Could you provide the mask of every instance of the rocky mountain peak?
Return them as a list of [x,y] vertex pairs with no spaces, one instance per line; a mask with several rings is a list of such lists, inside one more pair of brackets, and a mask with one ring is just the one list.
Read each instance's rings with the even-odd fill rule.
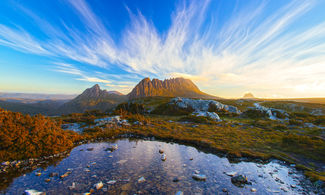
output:
[[151,80],[149,79],[151,78],[146,78],[142,79],[128,95],[129,99],[133,99],[138,98],[152,96],[175,97],[177,96],[186,97],[204,98],[208,96],[211,97],[209,98],[214,97],[200,91],[199,89],[191,80],[180,77],[179,78],[175,78],[167,79],[163,80],[163,81],[155,78]]

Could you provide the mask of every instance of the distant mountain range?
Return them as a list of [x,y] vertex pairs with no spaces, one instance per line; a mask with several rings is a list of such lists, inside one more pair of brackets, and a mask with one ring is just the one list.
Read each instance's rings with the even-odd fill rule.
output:
[[0,98],[8,98],[13,99],[11,98],[20,99],[38,100],[67,100],[75,98],[78,95],[56,94],[50,94],[32,93],[14,93],[0,92]]
[[[87,89],[81,94],[70,100],[49,100],[45,101],[43,100],[37,101],[37,94],[20,94],[13,96],[14,98],[0,99],[0,107],[10,110],[23,112],[24,113],[34,114],[39,113],[51,115],[75,113],[83,112],[89,110],[97,109],[103,111],[108,111],[113,109],[117,105],[126,101],[140,98],[156,96],[165,97],[183,97],[194,98],[213,99],[217,99],[218,97],[207,94],[199,90],[199,89],[191,80],[183,78],[176,78],[163,80],[145,78],[139,82],[129,94],[125,95],[117,91],[111,91],[101,90],[99,85],[97,84],[92,87]],[[74,97],[72,96],[48,95],[40,94],[38,99],[51,98],[63,98]],[[26,99],[22,99],[21,97],[26,97]]]
[[155,96],[166,97],[180,97],[197,98],[212,99],[216,99],[217,97],[207,94],[199,90],[199,89],[191,80],[183,78],[176,78],[163,80],[155,79],[150,80],[150,78],[144,78],[143,80],[138,83],[128,95],[127,95],[129,99],[133,99],[147,97]]

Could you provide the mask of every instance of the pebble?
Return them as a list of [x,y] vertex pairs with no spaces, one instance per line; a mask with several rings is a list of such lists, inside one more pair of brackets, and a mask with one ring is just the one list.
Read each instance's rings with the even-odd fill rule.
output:
[[232,176],[234,176],[238,173],[236,172],[225,172],[226,175],[234,177]]
[[74,181],[71,186],[69,186],[70,191],[71,190],[75,189],[76,185]]
[[166,161],[166,155],[164,154],[162,154],[161,159],[162,161]]
[[194,171],[195,174],[199,174],[201,172],[197,170]]
[[183,195],[185,194],[181,191],[179,191],[174,194],[176,195]]
[[257,190],[255,188],[251,188],[251,192],[256,192]]
[[296,185],[292,184],[291,185],[292,188],[296,188]]
[[174,177],[172,181],[174,182],[178,182],[179,180],[179,178],[178,177]]
[[87,148],[87,151],[91,151],[95,148]]
[[196,180],[204,181],[208,178],[204,175],[202,174],[194,174],[193,173],[192,178]]
[[41,172],[36,172],[35,175],[37,176],[41,176]]
[[229,191],[225,188],[223,188],[222,190],[223,192],[227,192]]
[[44,180],[46,181],[44,182],[50,182],[52,180],[48,178]]
[[118,181],[114,180],[111,180],[107,182],[107,184],[111,184],[111,185],[116,183]]
[[94,185],[97,190],[101,189],[103,186],[103,184],[101,180],[100,182]]
[[25,194],[28,195],[42,195],[46,193],[42,192],[32,189],[28,190],[25,190]]
[[159,152],[160,154],[164,153],[164,150],[160,149],[159,148]]
[[140,177],[138,180],[138,183],[141,183],[146,181],[144,177]]

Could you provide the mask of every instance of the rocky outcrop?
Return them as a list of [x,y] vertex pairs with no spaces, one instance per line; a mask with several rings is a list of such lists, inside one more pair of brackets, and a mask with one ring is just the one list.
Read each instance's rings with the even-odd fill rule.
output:
[[236,106],[226,105],[214,100],[206,100],[196,99],[184,98],[176,97],[178,98],[173,98],[170,103],[171,104],[183,109],[188,109],[193,110],[192,114],[196,116],[202,116],[207,117],[214,120],[219,121],[221,120],[217,113],[216,112],[220,111],[224,111],[232,113],[239,114],[241,113]]
[[232,113],[240,114],[241,113],[239,109],[237,107],[229,105],[226,105],[214,100],[205,100],[197,99],[183,98],[177,97],[179,98],[173,98],[171,101],[171,103],[175,103],[178,107],[183,108],[187,108],[189,107],[196,111],[196,112],[201,111],[213,111],[224,110],[229,112]]
[[145,78],[137,84],[134,88],[128,95],[129,99],[134,99],[144,97],[156,96],[169,97],[174,97],[181,96],[179,97],[201,98],[217,98],[214,96],[212,96],[205,93],[199,90],[199,89],[191,80],[183,78],[179,78],[167,79],[163,81],[158,79],[154,79],[150,80],[150,78]]

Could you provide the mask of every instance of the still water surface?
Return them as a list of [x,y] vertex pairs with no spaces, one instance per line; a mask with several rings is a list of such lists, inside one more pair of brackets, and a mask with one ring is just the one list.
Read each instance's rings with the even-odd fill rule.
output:
[[[94,194],[174,194],[181,191],[185,194],[226,194],[225,190],[230,194],[301,194],[305,192],[313,194],[312,189],[306,187],[301,181],[308,183],[300,171],[279,161],[272,161],[267,164],[262,164],[254,162],[246,162],[232,163],[226,158],[198,151],[194,147],[157,141],[120,139],[114,142],[109,142],[91,143],[78,146],[71,151],[70,156],[64,159],[55,166],[50,166],[45,169],[37,169],[32,172],[16,178],[10,186],[6,189],[5,194],[23,194],[25,190],[32,189],[50,194],[82,194],[94,189]],[[238,187],[233,184],[230,176],[224,173],[237,172],[237,175],[241,174],[246,175],[250,184]],[[199,172],[207,177],[206,181],[196,181],[191,177],[195,172]],[[112,152],[105,150],[114,144],[118,144],[118,149]],[[161,160],[161,156],[159,149],[163,150],[167,157],[165,161]],[[103,187],[97,191],[94,185],[99,182],[103,182]],[[67,172],[71,172],[67,177],[59,178]],[[50,177],[51,173],[58,173],[58,176]],[[138,182],[142,176],[146,181]],[[256,188],[256,192],[251,192],[252,188]],[[38,171],[42,173],[37,177]]]

